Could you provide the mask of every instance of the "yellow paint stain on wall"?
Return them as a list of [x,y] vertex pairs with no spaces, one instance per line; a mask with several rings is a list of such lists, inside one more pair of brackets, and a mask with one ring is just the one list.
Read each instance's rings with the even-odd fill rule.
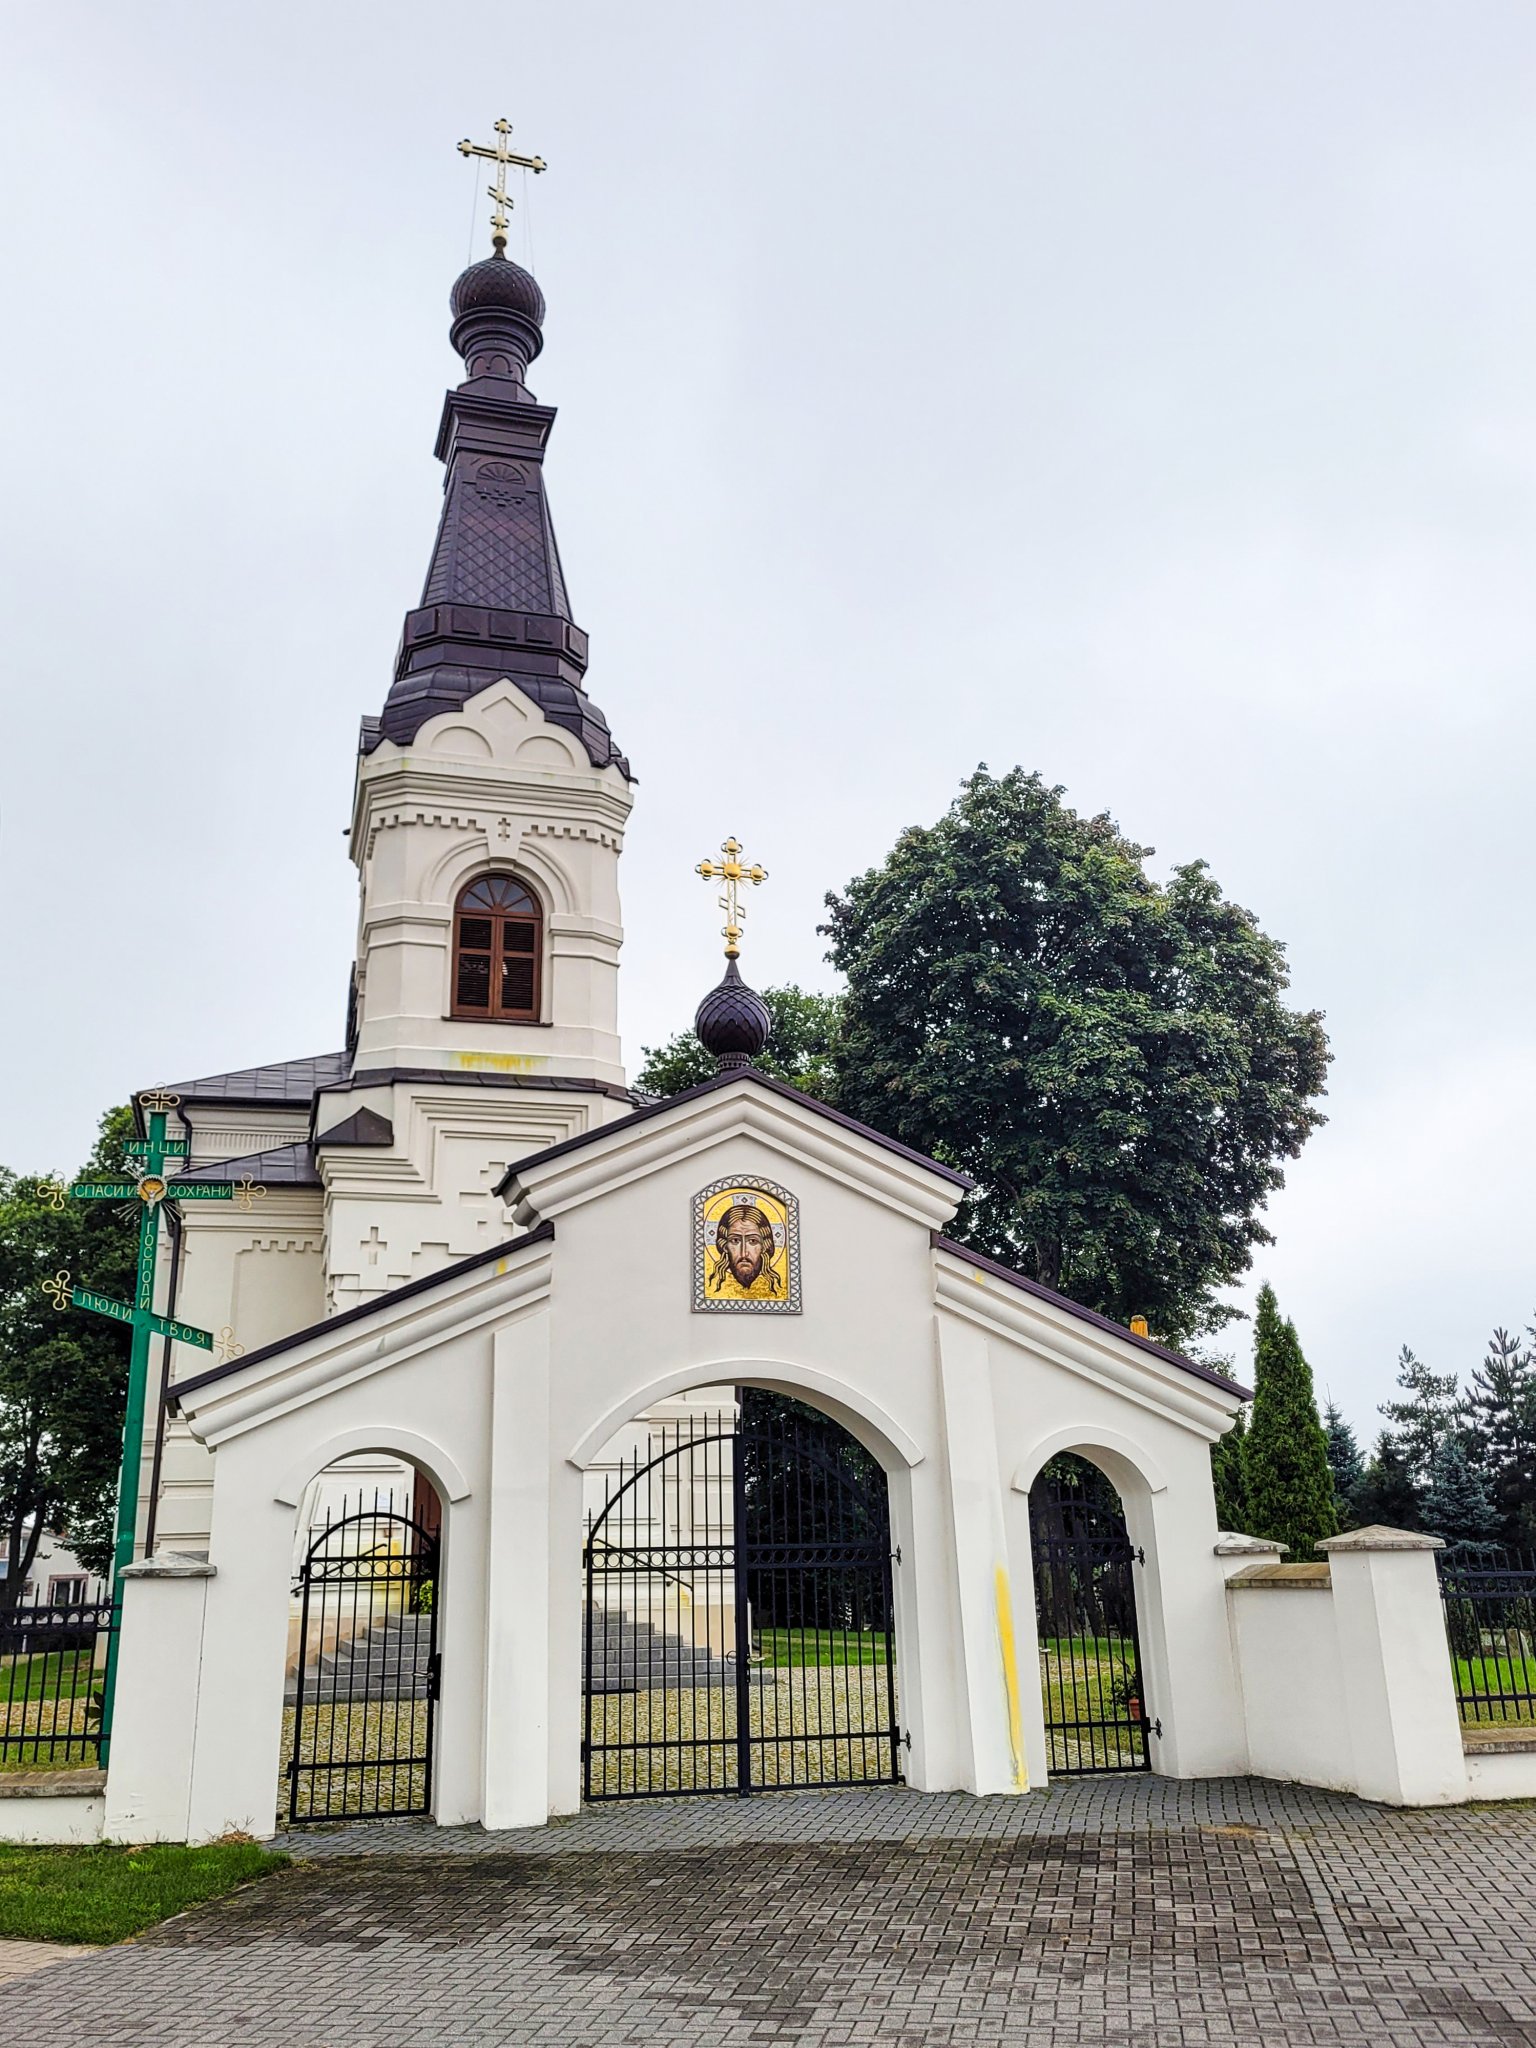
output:
[[1005,1567],[1000,1564],[995,1569],[995,1599],[1000,1650],[1008,1708],[1009,1734],[1013,1765],[1014,1789],[1028,1790],[1027,1764],[1024,1751],[1019,1681],[1008,1575]]
[[542,1056],[472,1051],[454,1053],[451,1057],[453,1066],[461,1070],[496,1071],[514,1073],[535,1073],[545,1070],[549,1062]]

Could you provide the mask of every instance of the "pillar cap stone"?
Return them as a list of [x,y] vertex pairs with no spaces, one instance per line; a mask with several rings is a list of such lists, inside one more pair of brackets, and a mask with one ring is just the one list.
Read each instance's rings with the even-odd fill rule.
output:
[[1446,1547],[1443,1539],[1423,1532],[1414,1532],[1377,1525],[1371,1525],[1318,1542],[1316,1547],[1327,1554],[1378,1551],[1436,1551]]
[[121,1579],[177,1579],[210,1578],[217,1575],[217,1568],[206,1559],[171,1551],[164,1551],[123,1568],[117,1576]]
[[1224,1531],[1219,1533],[1214,1549],[1214,1554],[1219,1557],[1245,1556],[1249,1557],[1270,1556],[1279,1556],[1287,1553],[1289,1546],[1275,1541],[1252,1537],[1241,1533]]

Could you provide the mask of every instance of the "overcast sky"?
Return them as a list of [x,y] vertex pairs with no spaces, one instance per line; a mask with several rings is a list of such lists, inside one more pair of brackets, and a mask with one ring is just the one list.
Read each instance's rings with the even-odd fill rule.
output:
[[714,906],[690,867],[732,830],[773,870],[749,920],[750,978],[833,985],[815,931],[821,898],[943,809],[975,763],[1036,768],[1171,863],[1199,856],[1289,949],[1295,1001],[1325,1008],[1335,1051],[1327,1126],[1291,1170],[1263,1260],[1326,1388],[1366,1427],[1406,1340],[1440,1367],[1475,1365],[1490,1325],[1532,1315],[1532,676],[1536,661],[1536,11],[1529,3],[899,4],[300,4],[74,4],[3,11],[4,415],[3,1087],[0,1159],[21,1168],[73,1167],[102,1108],[141,1086],[339,1045],[356,897],[345,845],[358,717],[381,708],[403,612],[417,601],[440,502],[432,438],[448,381],[447,288],[485,241],[483,179],[453,148],[504,112],[550,167],[513,223],[551,307],[532,387],[560,409],[547,474],[576,616],[593,638],[589,683],[640,777],[624,864],[627,1056],[682,1025],[719,968]]

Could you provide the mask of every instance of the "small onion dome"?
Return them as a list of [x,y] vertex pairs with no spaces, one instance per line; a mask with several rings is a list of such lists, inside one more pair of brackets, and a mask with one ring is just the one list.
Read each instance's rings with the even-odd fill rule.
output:
[[468,311],[500,308],[518,312],[537,326],[541,326],[546,308],[542,292],[533,276],[511,260],[500,253],[469,266],[457,279],[450,293],[450,309],[455,319]]
[[729,959],[723,980],[702,1000],[695,1017],[695,1032],[706,1051],[713,1055],[721,1072],[749,1067],[768,1042],[772,1019],[764,999],[742,981],[735,958]]
[[451,344],[464,359],[470,377],[497,376],[521,383],[527,367],[541,353],[545,299],[533,276],[498,251],[493,256],[472,265],[457,278],[450,295]]

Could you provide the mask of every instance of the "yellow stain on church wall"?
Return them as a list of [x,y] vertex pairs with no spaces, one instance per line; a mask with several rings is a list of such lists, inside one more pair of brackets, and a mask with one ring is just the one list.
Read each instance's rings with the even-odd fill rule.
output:
[[1024,1751],[1019,1681],[1008,1575],[1005,1567],[1000,1564],[995,1568],[995,1599],[1000,1650],[1008,1708],[1009,1737],[1012,1755],[1014,1788],[1021,1791],[1028,1789],[1027,1764]]
[[548,1064],[546,1057],[533,1055],[471,1051],[452,1053],[451,1058],[452,1066],[462,1070],[495,1071],[513,1073],[533,1073],[545,1070]]

